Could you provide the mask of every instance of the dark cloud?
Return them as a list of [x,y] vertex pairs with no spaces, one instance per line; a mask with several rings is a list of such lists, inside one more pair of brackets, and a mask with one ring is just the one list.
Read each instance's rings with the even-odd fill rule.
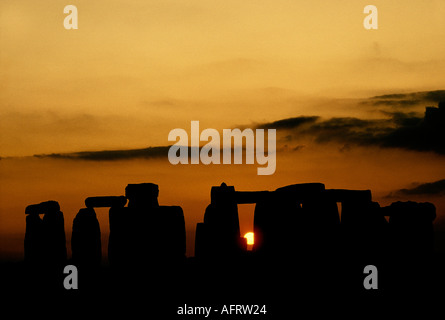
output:
[[445,101],[445,90],[437,90],[433,91],[429,91],[406,93],[402,93],[381,95],[372,97],[361,102],[361,104],[368,105],[376,106],[397,107],[401,107],[406,108],[418,106],[424,104],[431,103],[436,104],[441,101]]
[[381,95],[372,97],[369,99],[385,99],[392,100],[390,99],[399,100],[415,100],[426,101],[439,102],[443,100],[445,100],[445,90],[436,90],[434,91],[426,91],[409,93],[393,94]]
[[[445,102],[440,102],[438,107],[427,107],[423,115],[415,112],[383,111],[384,119],[362,119],[354,117],[336,117],[325,119],[318,116],[299,116],[255,125],[258,129],[276,129],[279,136],[278,143],[282,145],[308,138],[317,143],[338,143],[342,145],[341,151],[345,151],[357,145],[364,146],[375,146],[387,148],[399,148],[417,151],[434,152],[440,154],[445,154]],[[70,153],[59,153],[38,155],[34,157],[46,157],[64,159],[107,161],[127,159],[146,159],[167,157],[170,146],[160,146],[141,149],[89,151]],[[379,96],[390,99],[421,96],[431,98],[441,98],[445,90],[416,93]],[[279,146],[277,150],[281,150]]]
[[302,130],[302,134],[315,137],[315,142],[324,143],[339,140],[346,143],[371,144],[379,136],[386,133],[388,129],[388,120],[366,120],[350,117],[344,117],[342,118],[332,118],[315,123],[307,129]]
[[275,128],[279,131],[285,131],[286,137],[289,142],[289,132],[294,140],[306,136],[309,136],[319,143],[323,143],[336,142],[349,145],[361,145],[365,146],[374,145],[382,147],[400,148],[419,151],[430,151],[445,155],[445,103],[440,103],[439,108],[433,107],[427,107],[424,116],[420,117],[417,113],[411,112],[406,113],[398,112],[385,112],[387,118],[383,119],[361,119],[353,117],[337,117],[326,119],[322,119],[318,117],[301,117],[285,119],[269,123],[265,123],[259,126],[263,128]]
[[305,124],[312,123],[316,122],[319,118],[318,116],[299,116],[301,117],[296,117],[279,120],[274,122],[261,124],[257,126],[257,128],[264,129],[292,129],[297,128]]
[[410,188],[397,190],[397,191],[391,194],[391,196],[395,196],[416,195],[444,195],[445,193],[445,179],[444,179],[433,182],[419,184],[414,187]]
[[[65,153],[39,154],[33,156],[37,158],[48,158],[57,159],[74,160],[97,161],[116,161],[121,160],[144,159],[158,159],[162,158],[167,159],[169,150],[171,146],[160,146],[158,147],[152,147],[140,149],[116,150],[88,151]],[[187,151],[189,160],[190,160],[192,149],[197,148],[188,146]],[[220,148],[220,155],[223,156],[224,149]],[[234,148],[230,148],[233,155]],[[245,151],[245,147],[243,146],[242,150]],[[199,146],[199,153],[201,149]]]
[[379,144],[386,147],[398,147],[420,151],[432,151],[441,154],[445,154],[445,103],[440,103],[438,108],[427,106],[423,120],[416,117],[405,116],[405,119],[399,115],[392,118],[396,119],[394,122],[396,127],[386,135],[381,137],[380,141],[375,141]]
[[398,126],[415,126],[420,125],[423,120],[423,114],[422,116],[415,112],[392,112],[380,111],[384,114],[392,118],[392,121]]
[[152,147],[141,149],[119,150],[88,151],[68,153],[58,153],[48,154],[34,155],[34,157],[41,158],[50,158],[61,159],[80,160],[103,161],[125,160],[132,159],[149,159],[154,158],[167,157],[170,146],[162,146],[160,147]]

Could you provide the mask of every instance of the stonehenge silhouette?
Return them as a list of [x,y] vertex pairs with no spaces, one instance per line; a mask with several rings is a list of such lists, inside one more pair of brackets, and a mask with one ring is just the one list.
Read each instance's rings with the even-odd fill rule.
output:
[[[213,285],[225,292],[240,282],[241,270],[253,270],[247,282],[253,288],[278,288],[278,283],[287,282],[297,286],[297,275],[305,275],[305,279],[298,276],[298,285],[321,287],[327,280],[324,269],[329,264],[330,270],[341,276],[330,285],[348,285],[348,273],[362,274],[363,266],[370,264],[389,269],[388,275],[395,275],[394,286],[399,285],[407,274],[402,271],[408,262],[424,274],[428,274],[428,262],[434,250],[434,237],[433,222],[436,216],[436,208],[432,203],[396,202],[384,207],[373,201],[371,190],[326,189],[323,183],[309,183],[289,185],[272,191],[236,191],[234,187],[223,184],[211,187],[210,202],[205,211],[203,221],[196,224],[195,256],[186,258],[186,234],[184,213],[180,206],[163,206],[158,203],[159,186],[152,183],[128,184],[124,196],[98,196],[85,198],[85,208],[80,209],[72,223],[72,257],[70,263],[76,265],[87,279],[93,279],[101,267],[102,256],[101,229],[94,208],[109,207],[109,227],[108,258],[111,268],[122,282],[130,280],[141,284],[141,270],[150,274],[150,285],[179,285],[185,276],[193,279],[193,286],[207,293]],[[57,201],[47,201],[26,207],[25,264],[44,268],[59,267],[68,264],[63,214]],[[254,204],[254,242],[252,250],[248,251],[246,241],[240,233],[238,205],[247,203]]]

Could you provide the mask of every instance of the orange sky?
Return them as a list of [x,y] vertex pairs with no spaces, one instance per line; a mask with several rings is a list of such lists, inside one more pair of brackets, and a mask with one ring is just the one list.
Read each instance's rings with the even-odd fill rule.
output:
[[[45,1],[45,5],[30,0],[16,1],[5,0],[0,3],[0,74],[1,156],[18,156],[50,152],[143,147],[150,145],[165,145],[167,135],[172,128],[189,126],[191,120],[200,120],[204,125],[218,129],[310,113],[320,98],[342,98],[363,97],[386,93],[443,89],[443,71],[445,67],[444,21],[445,5],[443,1],[373,1],[379,11],[379,29],[370,31],[363,28],[363,8],[368,3],[357,1],[226,1],[222,2],[198,0],[184,1],[161,0],[105,1],[75,1],[79,15],[79,30],[63,29],[63,4],[53,0]],[[331,108],[323,112],[333,115],[345,112]]]
[[[277,172],[271,176],[256,176],[256,166],[171,166],[166,159],[98,162],[28,157],[33,155],[98,150],[129,149],[168,145],[167,137],[170,130],[180,128],[190,131],[190,120],[199,120],[202,128],[208,127],[217,129],[252,126],[297,116],[352,117],[363,119],[382,119],[389,117],[373,106],[363,107],[363,102],[376,95],[444,90],[445,52],[445,1],[372,1],[379,11],[379,29],[368,31],[363,28],[363,9],[367,2],[353,1],[298,1],[288,0],[266,1],[143,0],[121,1],[75,1],[79,14],[79,30],[63,29],[63,2],[52,0],[42,3],[29,0],[17,1],[3,0],[0,4],[0,156],[9,158],[0,160],[0,254],[19,252],[24,233],[24,208],[29,204],[54,198],[61,203],[69,239],[72,220],[86,197],[93,195],[122,194],[127,183],[152,182],[160,185],[160,204],[182,206],[186,216],[189,255],[193,253],[194,227],[202,218],[210,197],[210,187],[224,181],[239,190],[270,190],[289,184],[303,182],[324,182],[328,188],[356,188],[373,190],[375,198],[386,205],[395,199],[384,198],[388,193],[420,183],[432,182],[445,178],[444,156],[431,152],[421,152],[375,146],[345,148],[341,142],[315,143],[309,136],[288,144],[284,133],[279,136],[278,147],[287,148],[304,145],[299,152],[282,152],[277,155]],[[409,109],[384,109],[422,114],[426,105],[437,105],[427,98]],[[242,232],[250,231],[248,215],[252,215],[253,208],[245,207],[240,215]],[[445,215],[445,206],[441,197],[419,197],[437,204],[440,217]],[[18,234],[14,245],[7,239]],[[106,218],[101,221],[106,231]]]
[[[206,206],[210,203],[210,187],[225,182],[240,191],[257,190],[272,190],[288,184],[310,182],[324,182],[327,188],[371,189],[375,200],[383,206],[397,200],[432,201],[437,207],[439,220],[445,221],[445,202],[443,197],[433,196],[400,196],[393,198],[385,198],[389,193],[402,188],[410,187],[413,182],[435,181],[440,177],[445,177],[445,167],[443,163],[443,156],[406,151],[391,151],[374,148],[357,148],[341,154],[336,147],[322,146],[315,146],[296,153],[280,153],[277,158],[277,172],[271,176],[256,176],[256,165],[184,165],[172,166],[166,160],[134,160],[103,162],[27,158],[0,160],[1,179],[0,226],[1,242],[0,253],[12,251],[15,256],[20,255],[22,251],[25,222],[24,210],[27,205],[51,199],[59,201],[65,217],[65,228],[68,241],[71,237],[72,222],[79,209],[85,206],[84,199],[89,196],[102,195],[123,195],[127,183],[156,182],[160,187],[159,201],[160,205],[180,205],[184,210],[187,233],[187,255],[194,255],[194,233],[197,222],[202,222]],[[253,229],[253,205],[239,205],[240,227],[243,234]],[[96,209],[102,230],[103,249],[106,250],[108,231],[108,209]]]

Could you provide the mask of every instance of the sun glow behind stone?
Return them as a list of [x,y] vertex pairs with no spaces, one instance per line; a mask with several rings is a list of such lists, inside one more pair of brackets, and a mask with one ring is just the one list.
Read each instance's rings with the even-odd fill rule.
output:
[[244,237],[245,238],[247,239],[247,245],[253,245],[254,243],[254,234],[253,232],[249,232],[245,234]]

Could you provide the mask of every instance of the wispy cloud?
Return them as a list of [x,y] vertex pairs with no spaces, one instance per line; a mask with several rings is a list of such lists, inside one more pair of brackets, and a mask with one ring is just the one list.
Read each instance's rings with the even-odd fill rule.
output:
[[[339,150],[347,150],[355,145],[362,146],[376,146],[384,148],[399,148],[423,152],[432,152],[445,155],[445,104],[441,103],[438,107],[428,107],[424,115],[417,112],[405,110],[380,110],[381,119],[371,119],[352,117],[339,117],[323,118],[319,116],[298,116],[253,125],[258,129],[277,129],[278,137],[277,151],[293,150],[295,146],[301,146],[294,150],[298,150],[309,143],[303,139],[308,138],[314,143],[322,144],[331,143],[337,143],[344,146]],[[170,146],[162,146],[139,149],[88,151],[69,153],[56,153],[35,155],[35,157],[47,157],[65,159],[102,161],[109,161],[127,159],[147,159],[167,157]],[[387,101],[404,100],[408,101],[445,99],[445,90],[401,94],[390,94],[372,97],[368,100],[378,99]],[[297,145],[287,146],[291,141],[297,141]]]
[[387,118],[377,119],[362,119],[354,117],[336,117],[325,119],[318,117],[303,117],[289,118],[261,124],[257,127],[266,128],[275,128],[289,139],[297,140],[306,137],[310,137],[317,143],[327,143],[334,142],[351,145],[369,146],[373,145],[388,148],[400,148],[418,151],[430,151],[445,155],[445,105],[440,105],[440,108],[428,107],[423,118],[414,112],[395,112],[385,111],[381,113]]
[[434,195],[438,196],[441,195],[445,195],[445,178],[434,182],[432,182],[417,184],[416,183],[414,187],[401,189],[397,190],[389,195],[389,197],[402,196],[410,196],[417,195],[415,196],[430,195],[428,196]]
[[72,160],[80,160],[103,161],[125,160],[134,159],[147,159],[167,157],[170,146],[161,146],[159,147],[152,147],[140,149],[118,150],[87,151],[79,152],[67,153],[63,153],[41,154],[34,155],[34,157],[41,158],[67,159]]
[[[35,158],[48,158],[57,159],[74,160],[97,161],[113,161],[139,159],[167,159],[169,150],[171,146],[160,146],[156,147],[151,147],[139,149],[113,150],[87,151],[64,153],[38,154],[34,155]],[[193,149],[197,148],[200,153],[202,146],[196,147],[185,146],[189,160]],[[224,152],[224,148],[220,148],[220,155],[222,156]],[[230,149],[232,155],[234,152],[233,145]],[[244,153],[246,149],[244,145],[242,149]]]
[[284,119],[268,123],[264,123],[257,126],[257,128],[266,129],[293,129],[298,128],[305,124],[315,123],[319,118],[318,116],[299,116],[301,117],[296,117]]
[[407,93],[400,93],[381,95],[371,97],[360,102],[360,104],[365,105],[388,107],[392,108],[397,107],[408,108],[430,103],[435,104],[441,101],[445,101],[445,90],[436,90],[432,91],[427,91]]
[[426,101],[439,102],[443,100],[445,100],[445,90],[435,90],[433,91],[427,91],[407,93],[401,93],[381,95],[372,97],[369,99],[376,99],[397,100],[417,100]]

